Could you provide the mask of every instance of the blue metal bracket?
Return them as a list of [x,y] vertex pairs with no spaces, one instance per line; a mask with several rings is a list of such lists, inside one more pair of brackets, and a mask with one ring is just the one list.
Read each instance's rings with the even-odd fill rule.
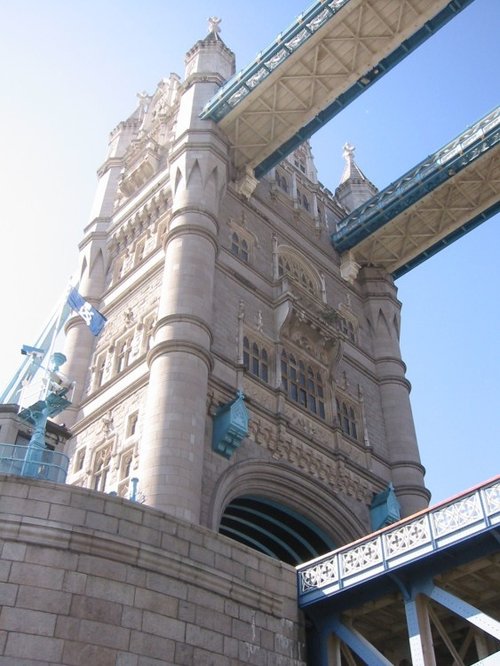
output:
[[248,434],[248,425],[249,417],[248,412],[244,404],[244,396],[242,392],[238,390],[236,399],[232,402],[220,407],[214,417],[213,429],[212,446],[213,450],[218,453],[229,459],[235,450],[240,446],[241,442]]
[[370,508],[370,518],[372,531],[376,531],[386,526],[398,521],[401,517],[400,510],[400,505],[397,499],[392,483],[389,483],[386,489],[379,493],[374,495]]

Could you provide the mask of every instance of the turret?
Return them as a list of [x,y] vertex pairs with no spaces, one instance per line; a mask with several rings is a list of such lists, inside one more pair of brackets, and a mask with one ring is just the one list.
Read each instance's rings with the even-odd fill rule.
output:
[[335,192],[335,196],[348,213],[356,209],[378,192],[377,188],[369,181],[356,163],[354,157],[355,148],[351,144],[345,143],[343,151],[343,156],[345,160],[345,167],[341,178],[340,183]]
[[213,121],[199,119],[199,111],[234,70],[234,56],[219,37],[219,20],[212,17],[208,36],[195,44],[186,57],[185,81],[182,87],[174,139],[169,155],[170,179],[173,199],[169,230],[166,239],[161,295],[153,345],[148,354],[150,374],[145,414],[145,427],[140,446],[140,484],[147,503],[176,516],[198,524],[200,517],[208,380],[213,363],[211,352],[213,303],[219,208],[227,184],[229,164],[229,148]]

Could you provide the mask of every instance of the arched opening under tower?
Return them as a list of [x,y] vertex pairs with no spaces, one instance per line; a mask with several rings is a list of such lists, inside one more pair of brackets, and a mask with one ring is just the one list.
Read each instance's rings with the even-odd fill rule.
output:
[[291,508],[262,496],[247,495],[235,498],[227,506],[220,521],[219,532],[258,551],[294,566],[312,559],[336,548],[333,540],[319,527],[310,520]]

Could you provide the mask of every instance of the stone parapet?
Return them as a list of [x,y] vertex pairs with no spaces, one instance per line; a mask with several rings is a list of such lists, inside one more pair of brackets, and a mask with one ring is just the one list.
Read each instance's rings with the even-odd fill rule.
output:
[[235,666],[239,664],[281,664],[289,666],[306,666],[302,618],[297,607],[295,569],[258,553],[202,527],[193,525],[144,506],[100,493],[67,485],[61,486],[15,477],[0,476],[0,599],[0,662],[5,666],[78,665],[91,663],[95,666],[200,665]]

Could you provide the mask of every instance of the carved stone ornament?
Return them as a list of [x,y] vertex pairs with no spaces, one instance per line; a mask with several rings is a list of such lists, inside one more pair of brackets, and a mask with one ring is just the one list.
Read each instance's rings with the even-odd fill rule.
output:
[[318,317],[304,310],[295,302],[288,300],[280,305],[281,315],[280,338],[288,339],[329,369],[330,378],[334,377],[334,372],[341,358],[343,346],[342,340],[335,328],[327,324]]
[[351,284],[355,282],[361,267],[354,259],[353,255],[350,251],[342,255],[340,270],[342,278]]
[[237,192],[241,195],[247,199],[249,199],[252,195],[259,182],[253,175],[253,170],[247,168],[247,169],[243,176],[239,178],[235,181],[235,187]]

